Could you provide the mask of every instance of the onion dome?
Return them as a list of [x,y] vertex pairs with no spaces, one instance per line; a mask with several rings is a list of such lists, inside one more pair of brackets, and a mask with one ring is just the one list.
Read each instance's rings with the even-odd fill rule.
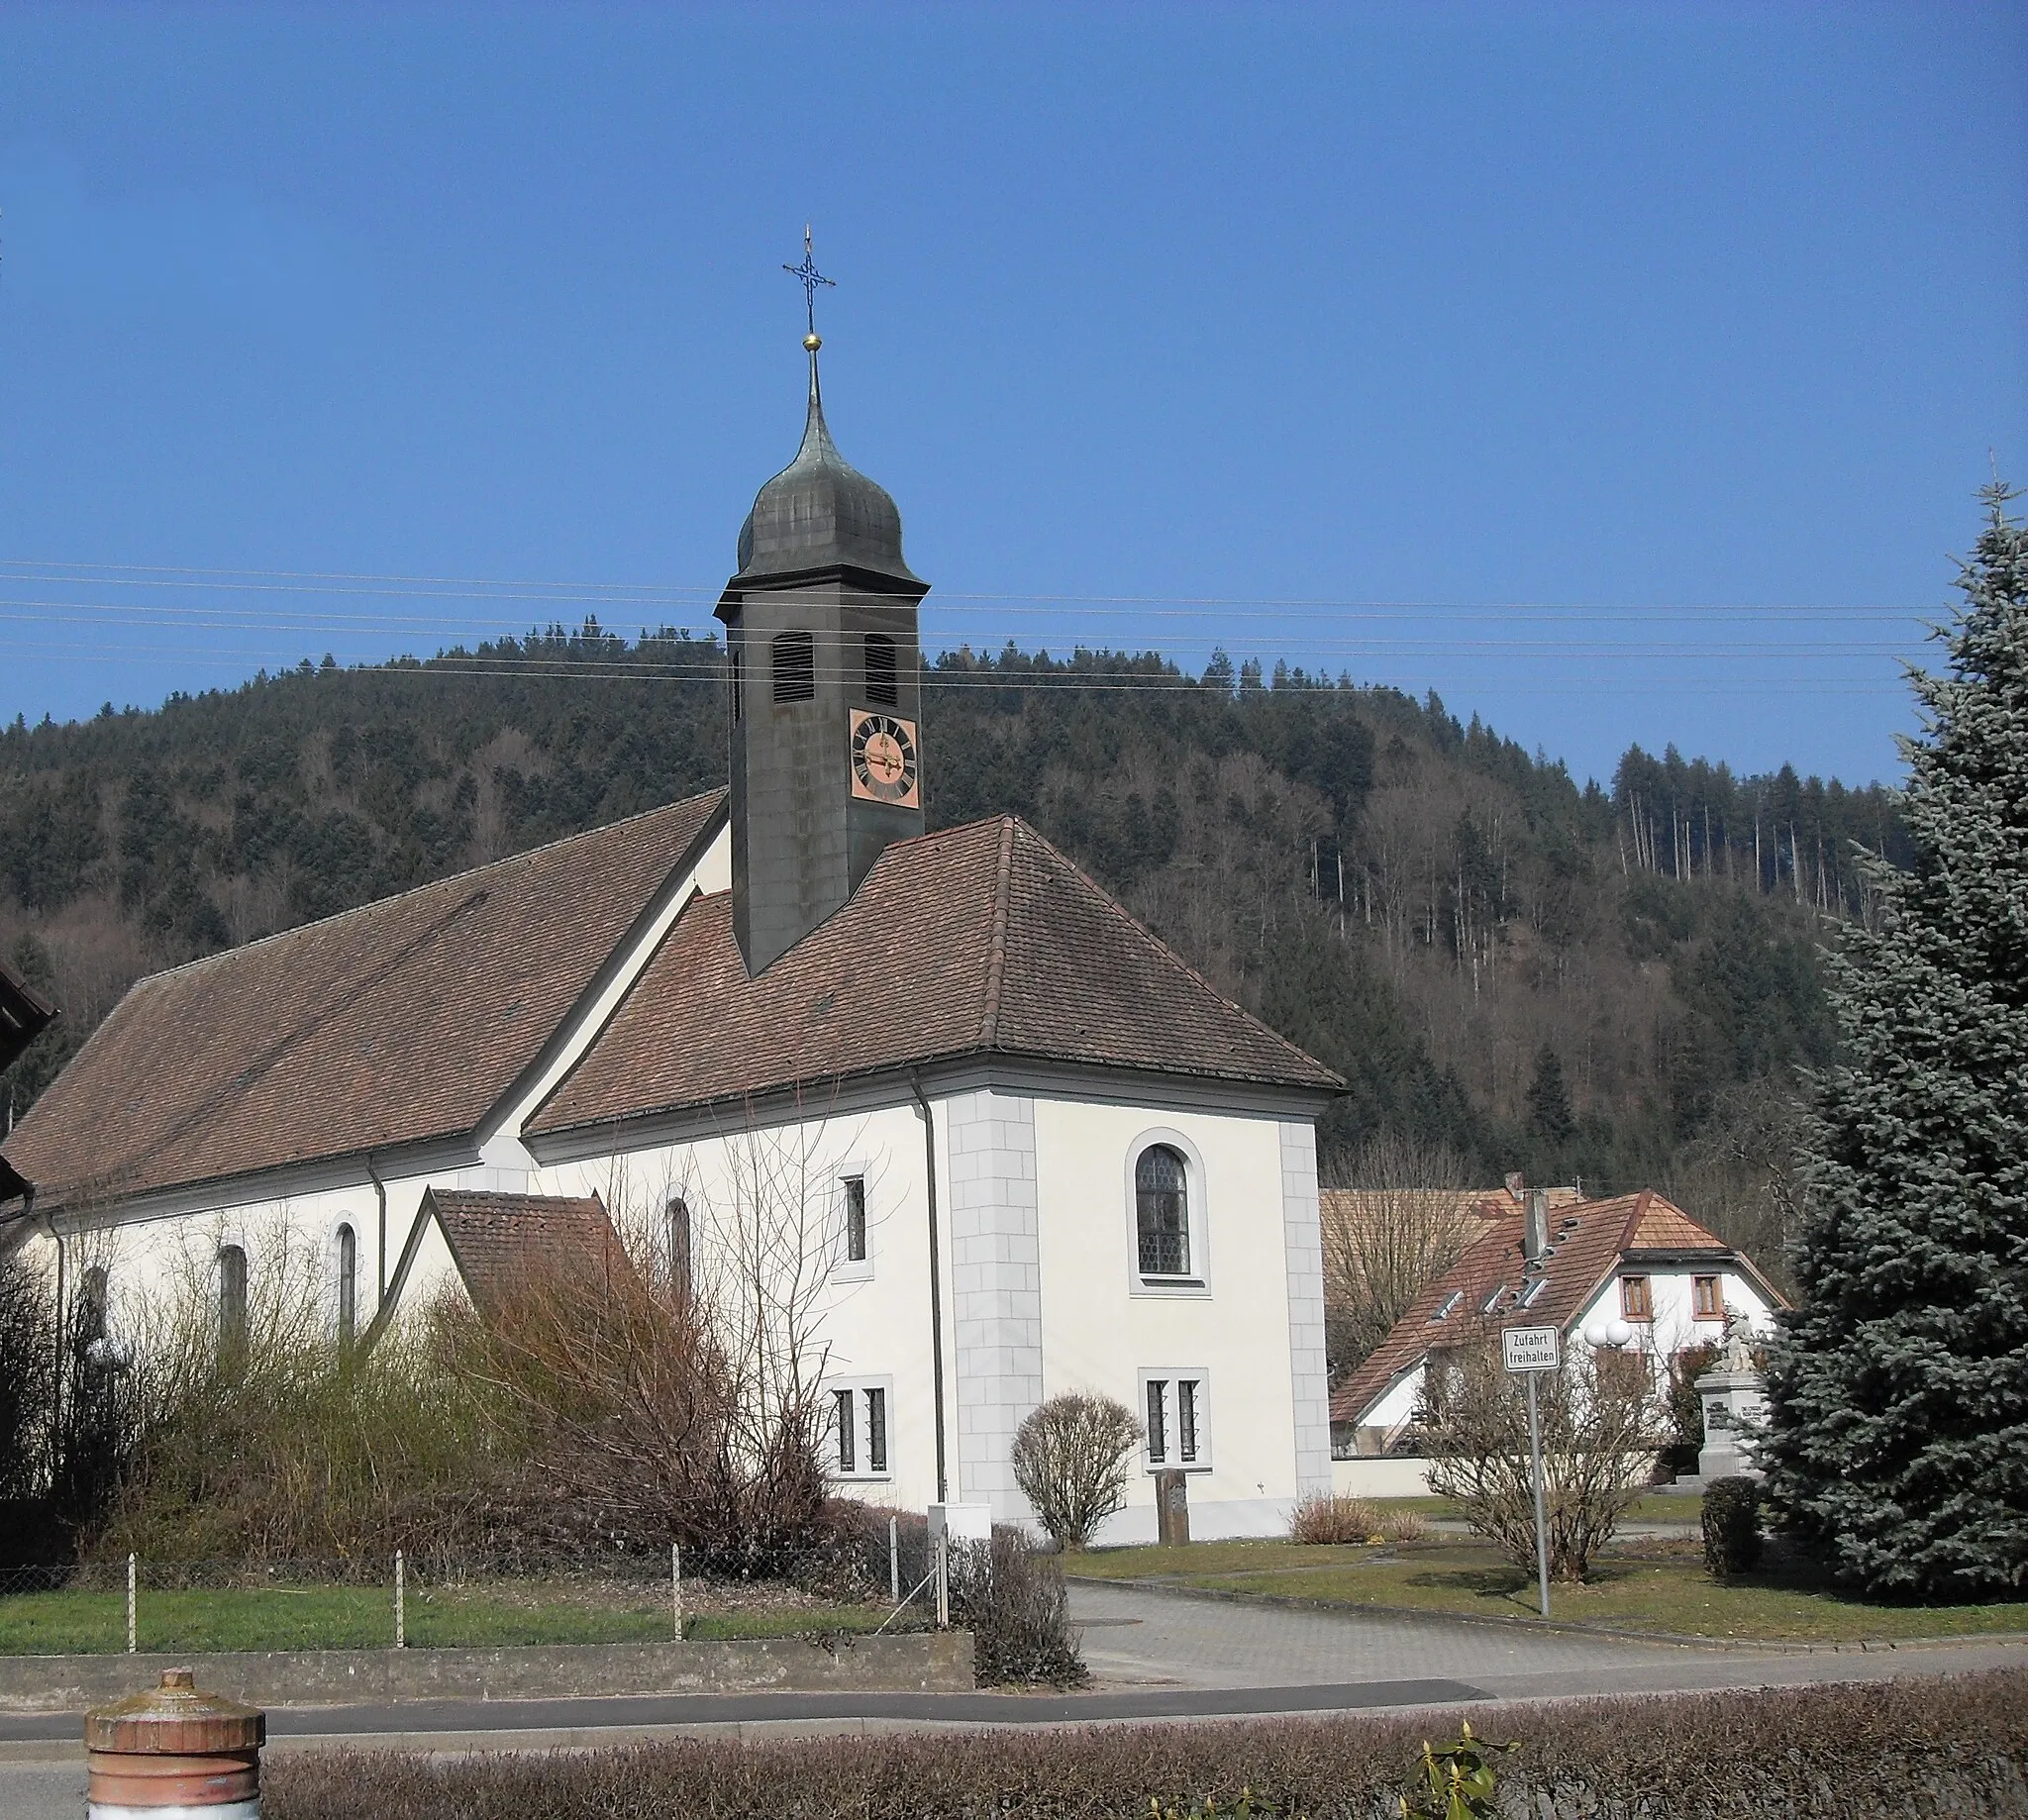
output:
[[877,483],[846,462],[835,448],[824,417],[818,375],[818,336],[806,337],[810,371],[808,411],[802,444],[793,461],[760,488],[739,539],[739,571],[732,584],[844,566],[920,585],[902,556],[900,513],[890,495]]

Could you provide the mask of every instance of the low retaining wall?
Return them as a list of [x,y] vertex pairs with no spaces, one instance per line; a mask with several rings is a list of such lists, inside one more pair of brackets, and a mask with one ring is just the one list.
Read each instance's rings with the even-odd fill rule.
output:
[[969,1691],[974,1685],[972,1637],[956,1631],[930,1634],[476,1649],[0,1657],[0,1712],[76,1712],[156,1683],[163,1668],[195,1667],[200,1688],[260,1706],[317,1706],[422,1699],[493,1699],[686,1693],[860,1691]]
[[1332,1487],[1337,1495],[1375,1498],[1385,1498],[1429,1495],[1427,1459],[1413,1457],[1367,1456],[1332,1460]]

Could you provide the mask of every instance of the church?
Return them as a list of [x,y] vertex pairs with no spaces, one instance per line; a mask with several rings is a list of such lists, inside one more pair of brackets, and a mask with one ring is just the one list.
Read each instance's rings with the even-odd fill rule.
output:
[[755,498],[722,598],[731,741],[729,786],[140,980],[6,1141],[0,1244],[32,1247],[61,1307],[90,1299],[114,1331],[174,1292],[213,1298],[222,1334],[245,1322],[268,1272],[306,1270],[336,1346],[363,1344],[447,1291],[475,1297],[558,1235],[612,1230],[708,1281],[734,1248],[759,1246],[795,1284],[803,1367],[818,1379],[840,1490],[904,1510],[954,1502],[1032,1522],[1009,1462],[1018,1425],[1046,1397],[1077,1390],[1128,1404],[1143,1425],[1129,1502],[1101,1540],[1153,1540],[1156,1473],[1182,1471],[1198,1537],[1278,1534],[1296,1498],[1332,1483],[1315,1121],[1342,1082],[1218,992],[1032,828],[1009,816],[930,833],[937,728],[924,714],[918,607],[929,586],[908,568],[894,500],[840,456],[825,422],[812,330],[805,432],[794,460]]

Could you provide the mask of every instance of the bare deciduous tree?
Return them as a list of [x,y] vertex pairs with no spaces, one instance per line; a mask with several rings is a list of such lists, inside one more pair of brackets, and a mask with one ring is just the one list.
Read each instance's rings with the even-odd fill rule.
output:
[[1391,1133],[1374,1137],[1357,1151],[1328,1161],[1327,1171],[1341,1185],[1323,1198],[1323,1245],[1327,1291],[1327,1352],[1336,1374],[1356,1368],[1382,1341],[1426,1285],[1455,1264],[1481,1225],[1470,1207],[1464,1162],[1450,1150]]
[[1082,1550],[1101,1524],[1123,1506],[1130,1460],[1142,1435],[1134,1414],[1118,1402],[1103,1397],[1072,1393],[1053,1397],[1032,1411],[1018,1429],[1010,1455],[1016,1481],[1049,1534],[1065,1550]]
[[[1571,1350],[1559,1371],[1537,1373],[1551,1574],[1558,1579],[1582,1580],[1594,1556],[1647,1483],[1658,1452],[1669,1440],[1669,1425],[1643,1357]],[[1525,1384],[1504,1369],[1497,1335],[1488,1334],[1431,1356],[1418,1421],[1428,1458],[1430,1490],[1459,1502],[1471,1525],[1519,1565],[1533,1567],[1536,1550],[1531,1456]]]

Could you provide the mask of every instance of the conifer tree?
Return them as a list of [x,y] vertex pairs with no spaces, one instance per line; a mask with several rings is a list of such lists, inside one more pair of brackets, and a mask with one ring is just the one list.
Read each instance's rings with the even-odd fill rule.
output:
[[1927,725],[1903,750],[1910,771],[1903,807],[1915,857],[1906,872],[1872,864],[1878,914],[1872,931],[1854,930],[1831,969],[1843,1054],[1816,1079],[1807,1170],[1813,1196],[1796,1259],[1801,1300],[1772,1352],[1767,1459],[1772,1500],[1847,1580],[1877,1594],[1939,1599],[2020,1594],[2028,1585],[2028,532],[2006,516],[2007,489],[1985,489],[1990,518],[1960,582],[1967,604],[1950,629],[1947,673],[1910,673]]

